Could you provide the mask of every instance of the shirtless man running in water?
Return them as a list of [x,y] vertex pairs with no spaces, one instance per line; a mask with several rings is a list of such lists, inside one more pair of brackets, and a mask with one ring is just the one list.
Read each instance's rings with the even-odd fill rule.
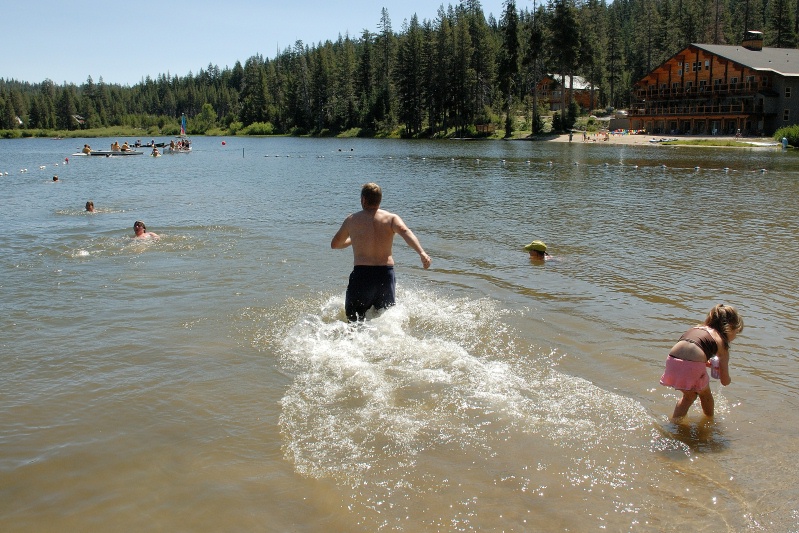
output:
[[373,306],[377,309],[387,308],[395,304],[395,289],[394,260],[392,254],[393,237],[397,233],[420,255],[423,268],[427,269],[431,263],[430,257],[424,250],[415,235],[399,216],[381,209],[382,191],[376,183],[366,183],[361,190],[361,202],[362,210],[347,217],[331,242],[331,249],[342,249],[352,245],[354,257],[354,269],[350,275],[345,302],[346,315],[350,321],[363,320],[367,310]]

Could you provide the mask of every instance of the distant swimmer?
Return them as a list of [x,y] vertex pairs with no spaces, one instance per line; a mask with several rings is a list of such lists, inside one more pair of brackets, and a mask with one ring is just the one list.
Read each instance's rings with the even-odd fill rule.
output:
[[734,307],[719,303],[710,310],[703,323],[688,330],[671,349],[666,360],[665,369],[659,384],[681,391],[683,395],[676,405],[672,417],[676,422],[686,415],[694,402],[699,396],[703,413],[710,418],[714,413],[714,399],[711,392],[706,368],[710,365],[713,370],[714,378],[718,378],[724,387],[731,383],[729,372],[729,345],[744,328],[743,321]]
[[539,240],[536,240],[525,246],[524,245],[524,250],[528,252],[531,260],[534,261],[543,261],[547,260],[551,258],[550,254],[547,253],[547,245],[543,242]]
[[91,201],[87,201],[85,205],[85,210],[88,212],[95,212],[95,209],[93,201],[89,200]]
[[58,182],[59,180],[58,176],[56,175],[54,175],[52,179],[53,182]]
[[379,209],[382,198],[381,188],[375,183],[366,183],[361,190],[361,202],[362,210],[347,217],[331,242],[331,249],[342,249],[352,245],[354,257],[354,268],[350,275],[345,300],[345,311],[349,321],[363,321],[367,310],[373,306],[377,309],[387,308],[395,304],[395,289],[394,260],[392,254],[393,236],[398,233],[411,248],[419,254],[424,270],[430,267],[431,259],[422,247],[418,239],[398,215]]
[[135,235],[134,238],[139,239],[158,239],[161,237],[153,232],[148,232],[145,225],[142,221],[136,221],[133,227]]

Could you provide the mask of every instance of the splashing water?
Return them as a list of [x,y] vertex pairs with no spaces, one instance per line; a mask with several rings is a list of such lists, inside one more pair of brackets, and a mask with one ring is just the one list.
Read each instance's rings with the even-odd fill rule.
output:
[[[260,340],[275,347],[290,383],[281,401],[280,427],[284,437],[284,455],[303,476],[340,482],[356,492],[351,497],[371,509],[385,505],[405,509],[419,505],[418,498],[435,499],[440,507],[452,507],[451,497],[461,501],[463,485],[497,484],[495,469],[504,471],[499,480],[513,480],[515,498],[534,489],[541,492],[552,486],[589,489],[598,485],[629,491],[636,484],[635,475],[650,449],[652,420],[639,403],[599,389],[588,382],[555,370],[559,354],[528,345],[502,321],[508,312],[489,299],[453,299],[415,290],[399,294],[399,304],[356,325],[345,323],[340,295],[291,302],[266,321],[274,328]],[[461,510],[457,521],[469,522]]]

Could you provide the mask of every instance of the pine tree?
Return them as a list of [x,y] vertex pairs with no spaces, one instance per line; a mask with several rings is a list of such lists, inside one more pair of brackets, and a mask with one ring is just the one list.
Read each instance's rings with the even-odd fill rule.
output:
[[[568,107],[568,103],[571,99],[571,93],[567,100],[566,79],[567,74],[571,76],[578,64],[580,53],[579,49],[580,39],[580,30],[572,0],[555,0],[554,9],[554,17],[552,23],[552,38],[553,62],[556,66],[561,77],[562,91],[562,100],[561,111],[566,114]],[[564,114],[562,124],[564,130],[572,126],[566,122]]]
[[0,92],[0,129],[15,129],[18,125],[11,103]]
[[68,86],[62,89],[57,103],[56,112],[56,126],[58,129],[69,130],[75,129],[76,122],[73,117],[76,113],[75,100],[73,95],[72,88]]
[[416,14],[403,29],[403,34],[399,41],[397,59],[395,66],[395,77],[397,81],[398,112],[399,120],[405,124],[406,133],[415,135],[421,132],[423,125],[423,93],[424,87],[422,75],[424,71],[423,48],[423,35]]
[[766,28],[766,46],[770,46],[778,48],[795,48],[797,40],[797,35],[794,29],[794,6],[790,0],[770,0],[768,7],[768,22]]
[[518,16],[515,0],[505,0],[503,16],[500,23],[503,39],[502,53],[500,62],[499,77],[500,90],[505,98],[504,102],[505,120],[505,138],[512,137],[513,129],[513,94],[517,84],[517,77],[519,70],[519,53]]
[[454,16],[451,10],[446,12],[442,5],[439,9],[436,29],[435,42],[431,45],[433,49],[431,73],[431,86],[436,88],[430,96],[430,111],[427,115],[430,117],[432,133],[436,134],[441,131],[446,132],[449,127],[454,105],[455,39],[452,24]]

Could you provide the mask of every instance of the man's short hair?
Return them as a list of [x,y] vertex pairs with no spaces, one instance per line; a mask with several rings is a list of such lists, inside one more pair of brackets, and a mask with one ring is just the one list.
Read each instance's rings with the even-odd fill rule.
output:
[[363,185],[361,192],[361,198],[363,199],[365,207],[378,208],[382,200],[382,191],[379,185],[370,182]]

